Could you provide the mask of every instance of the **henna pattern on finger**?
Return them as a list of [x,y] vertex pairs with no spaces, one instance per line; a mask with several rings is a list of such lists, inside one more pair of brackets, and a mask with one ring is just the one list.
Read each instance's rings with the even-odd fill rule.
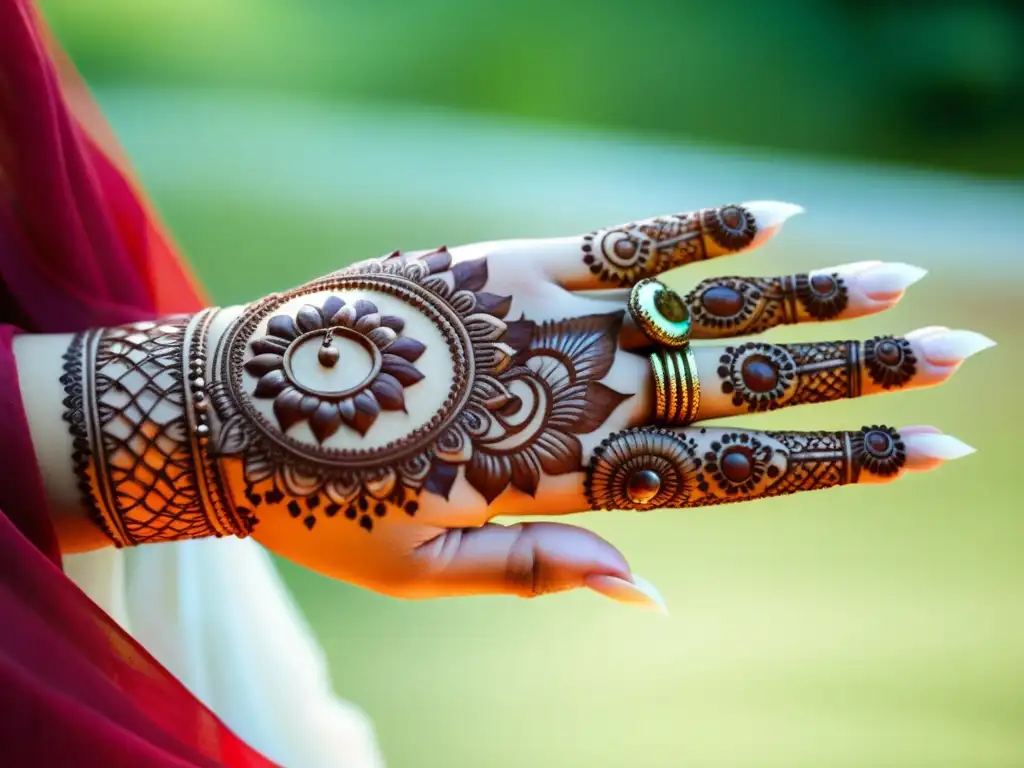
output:
[[750,342],[725,349],[719,361],[718,374],[722,381],[721,389],[737,408],[745,407],[748,412],[768,411],[790,405],[818,403],[860,396],[861,388],[859,343],[851,341],[785,345]]
[[865,367],[874,382],[886,390],[903,387],[916,373],[916,359],[911,344],[907,339],[888,336],[881,336],[872,339],[865,343],[864,354]]
[[721,391],[731,397],[733,405],[751,412],[767,411],[791,405],[818,403],[857,397],[862,393],[862,377],[865,370],[874,383],[886,390],[901,388],[909,383],[916,371],[916,360],[910,342],[903,338],[879,337],[863,344],[853,341],[781,345],[753,342],[727,347],[719,359],[718,374],[721,380]]
[[589,463],[584,481],[585,494],[591,509],[629,509],[643,511],[657,508],[713,506],[732,502],[772,497],[859,482],[863,473],[888,478],[898,474],[906,462],[906,449],[897,431],[887,426],[870,426],[855,432],[762,432],[695,429],[676,431],[650,427],[635,428],[614,434],[600,444]]
[[753,242],[757,229],[753,215],[741,205],[728,205],[690,213],[656,218],[632,223],[586,235],[582,247],[584,264],[599,281],[628,287],[642,278],[659,274],[679,266],[708,258],[709,245],[728,252],[743,250]]
[[835,319],[848,307],[848,289],[839,274],[813,273],[769,278],[724,277],[705,280],[685,297],[695,332],[706,338],[748,335],[760,333],[779,325],[795,323],[807,318],[821,321]]
[[242,460],[249,504],[280,506],[311,531],[323,518],[344,518],[370,532],[383,517],[417,515],[422,492],[447,498],[460,472],[488,504],[510,488],[533,495],[543,476],[581,471],[583,460],[579,435],[597,430],[627,396],[601,383],[614,361],[623,312],[537,324],[526,319],[506,320],[513,299],[483,291],[488,281],[487,258],[455,262],[446,249],[406,256],[399,253],[350,267],[286,293],[273,295],[247,309],[222,335],[214,365],[220,375],[210,394],[221,424],[217,439],[217,454]]

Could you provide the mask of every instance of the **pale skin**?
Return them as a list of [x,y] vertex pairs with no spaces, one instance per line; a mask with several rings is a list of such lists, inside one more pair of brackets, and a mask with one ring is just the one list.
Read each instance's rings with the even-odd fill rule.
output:
[[[390,595],[415,598],[500,593],[529,596],[586,587],[619,601],[663,610],[657,590],[632,572],[624,556],[614,546],[584,529],[561,522],[537,522],[505,526],[494,521],[505,516],[560,516],[588,509],[583,469],[559,474],[542,473],[533,495],[508,486],[489,503],[460,471],[446,497],[420,493],[416,516],[391,514],[369,532],[344,520],[324,520],[308,530],[280,508],[262,509],[253,536],[274,552],[322,573]],[[449,249],[453,266],[486,257],[487,279],[483,291],[512,299],[506,319],[528,318],[536,323],[624,312],[631,274],[614,284],[582,258],[595,241],[592,236],[476,244]],[[793,301],[771,322],[751,318],[726,328],[694,318],[695,358],[703,392],[695,426],[676,430],[695,439],[702,450],[721,434],[705,421],[745,414],[753,409],[723,386],[723,359],[748,338],[746,331],[779,324],[853,319],[892,309],[924,271],[908,265],[865,262],[822,269],[820,273],[845,286],[844,301],[825,313]],[[22,336],[15,341],[22,395],[51,510],[64,552],[80,552],[111,545],[110,541],[89,518],[80,497],[71,459],[71,438],[62,419],[61,359],[71,336]],[[596,429],[578,435],[584,466],[599,444],[615,432],[654,423],[654,392],[650,362],[635,351],[652,345],[628,317],[619,330],[614,357],[600,383],[624,396]],[[912,376],[894,386],[891,381],[864,375],[860,396],[944,384],[968,357],[994,343],[977,333],[930,327],[907,334],[905,345],[916,361]],[[906,447],[906,463],[893,475],[860,474],[858,482],[885,483],[907,472],[931,470],[974,449],[932,427],[904,427],[898,431]],[[406,414],[389,414],[374,428],[399,432],[423,416],[416,408],[442,395],[452,378],[429,356],[441,347],[428,341],[422,369],[429,374],[406,391]],[[756,222],[756,236],[737,251],[755,248],[777,233],[784,221],[800,209],[783,203],[745,203]],[[208,343],[212,350],[242,307],[224,309],[212,324]],[[236,458],[222,458],[232,494],[243,495],[242,464]],[[423,315],[404,316],[406,336],[430,340],[431,326]],[[705,237],[703,252],[709,259],[735,252]],[[692,313],[700,311],[701,287],[688,298]],[[206,377],[217,376],[211,365]]]

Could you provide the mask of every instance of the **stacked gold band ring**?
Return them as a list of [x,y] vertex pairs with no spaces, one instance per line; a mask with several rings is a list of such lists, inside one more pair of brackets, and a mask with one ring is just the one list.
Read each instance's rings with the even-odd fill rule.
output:
[[637,283],[631,291],[628,304],[630,314],[638,329],[660,348],[649,355],[655,390],[655,419],[659,424],[685,426],[696,420],[700,403],[700,386],[694,353],[689,345],[691,322],[685,301],[675,292],[654,278],[646,278]]
[[701,392],[694,353],[690,347],[683,349],[658,350],[650,355],[650,360],[655,388],[655,419],[657,423],[670,425],[685,426],[696,420],[699,409]]

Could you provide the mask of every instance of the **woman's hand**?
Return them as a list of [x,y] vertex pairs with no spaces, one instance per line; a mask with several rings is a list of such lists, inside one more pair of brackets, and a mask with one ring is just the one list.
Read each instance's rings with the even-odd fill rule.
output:
[[[225,311],[213,321],[208,369],[213,454],[238,512],[255,520],[254,536],[278,553],[325,574],[404,598],[501,592],[529,596],[587,586],[617,599],[658,605],[657,592],[634,577],[619,551],[587,530],[557,523],[495,524],[496,516],[564,515],[589,509],[647,509],[721,504],[851,483],[885,483],[971,452],[963,443],[930,427],[873,427],[845,433],[762,432],[705,425],[717,418],[943,383],[972,354],[992,343],[975,333],[930,327],[901,338],[777,345],[747,338],[777,325],[851,319],[891,308],[924,271],[907,265],[866,262],[781,277],[726,277],[706,280],[683,298],[648,280],[635,312],[627,311],[631,286],[678,266],[756,248],[800,208],[783,203],[757,202],[652,219],[563,239],[491,243],[388,256],[359,264],[234,312]],[[685,350],[687,314],[692,338],[706,342]]]

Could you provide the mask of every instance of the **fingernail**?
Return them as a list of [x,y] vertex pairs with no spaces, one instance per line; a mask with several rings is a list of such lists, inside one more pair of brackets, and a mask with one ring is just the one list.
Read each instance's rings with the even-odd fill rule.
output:
[[920,434],[942,434],[942,431],[936,427],[928,425],[914,425],[916,426],[900,427],[899,432],[900,436],[904,438]]
[[957,459],[974,453],[976,449],[951,435],[939,434],[912,434],[904,437],[903,441],[907,452],[916,456],[946,461]]
[[906,338],[913,341],[921,340],[927,337],[934,335],[938,333],[947,332],[950,330],[948,327],[935,325],[937,326],[929,326],[914,330],[906,334]]
[[795,204],[776,201],[755,201],[742,204],[754,217],[757,228],[757,233],[751,246],[759,244],[772,235],[781,227],[786,220],[805,211],[803,207]]
[[894,298],[907,288],[920,280],[927,274],[927,270],[911,265],[903,263],[884,263],[857,275],[857,281],[867,297],[872,299],[883,300]]
[[668,615],[668,611],[664,600],[660,593],[651,583],[639,576],[633,574],[630,581],[617,577],[603,574],[585,576],[584,583],[586,587],[615,601]]
[[920,342],[925,358],[934,365],[947,366],[959,364],[974,354],[997,345],[994,341],[979,333],[963,330],[955,330],[933,335],[925,338]]
[[877,260],[868,260],[857,262],[847,263],[831,269],[825,269],[821,271],[826,273],[839,272],[841,275],[851,277],[866,271],[874,267],[882,265],[884,262]]

